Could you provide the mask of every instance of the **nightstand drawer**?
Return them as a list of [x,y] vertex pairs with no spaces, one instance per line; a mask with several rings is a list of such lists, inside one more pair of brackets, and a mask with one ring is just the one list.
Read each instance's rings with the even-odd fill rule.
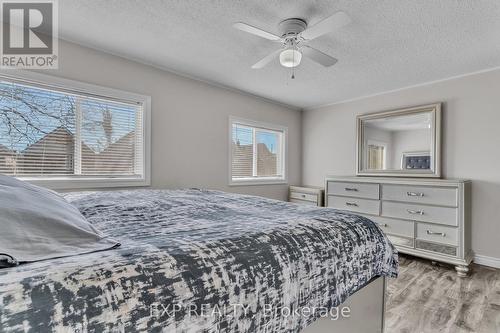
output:
[[305,193],[297,192],[292,192],[294,191],[290,192],[290,198],[293,199],[297,199],[307,201],[312,201],[316,203],[317,203],[318,199],[318,195]]
[[424,186],[400,185],[391,185],[383,184],[381,189],[382,193],[382,200],[388,200],[427,204],[457,207],[458,195],[457,188],[434,187]]
[[374,215],[378,215],[380,211],[380,201],[378,200],[362,199],[328,195],[328,206],[336,209],[343,210],[351,211],[357,213],[370,214]]
[[379,200],[379,184],[358,183],[350,182],[343,182],[329,181],[327,187],[328,185],[328,194],[331,195],[348,196],[360,198],[375,199]]
[[417,237],[418,239],[430,241],[435,243],[439,243],[451,245],[458,246],[458,228],[444,226],[421,223],[417,223]]
[[382,216],[418,221],[435,223],[440,224],[456,226],[458,225],[458,211],[456,208],[432,206],[428,205],[420,205],[405,203],[382,201]]
[[310,186],[297,186],[293,185],[289,187],[289,202],[301,203],[311,205],[315,205],[321,207],[324,205],[324,192],[323,188]]
[[314,206],[317,206],[317,203],[314,201],[308,201],[296,199],[290,199],[290,202],[298,204]]

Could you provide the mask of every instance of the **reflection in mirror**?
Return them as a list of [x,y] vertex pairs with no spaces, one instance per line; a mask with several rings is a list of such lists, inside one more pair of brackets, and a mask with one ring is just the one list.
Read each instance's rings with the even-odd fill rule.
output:
[[365,153],[364,160],[364,169],[372,171],[375,170],[395,170],[412,169],[429,170],[431,167],[432,133],[431,126],[432,112],[422,113],[375,119],[371,119],[363,121],[364,129],[363,127]]
[[441,103],[419,106],[403,109],[366,114],[357,116],[357,175],[384,176],[440,177],[440,145]]

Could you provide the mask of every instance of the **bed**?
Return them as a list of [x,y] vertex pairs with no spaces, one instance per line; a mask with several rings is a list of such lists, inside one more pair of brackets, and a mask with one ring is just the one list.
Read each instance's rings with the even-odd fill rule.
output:
[[[4,332],[31,331],[37,332],[56,331],[100,332],[105,331],[192,332],[299,332],[324,315],[323,309],[330,309],[343,303],[352,295],[380,277],[396,277],[398,268],[397,252],[376,224],[365,218],[338,210],[305,206],[257,197],[207,190],[190,189],[186,190],[146,190],[68,193],[64,197],[79,209],[91,224],[107,235],[120,241],[121,246],[112,250],[24,264],[0,270],[0,327]],[[318,311],[295,312],[306,307]]]

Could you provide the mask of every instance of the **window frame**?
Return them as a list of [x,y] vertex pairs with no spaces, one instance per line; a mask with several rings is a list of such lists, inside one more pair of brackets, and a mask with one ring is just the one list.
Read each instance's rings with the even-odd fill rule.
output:
[[138,186],[142,187],[151,185],[151,96],[143,95],[73,80],[57,77],[50,75],[14,69],[7,72],[5,71],[0,72],[0,79],[16,82],[27,85],[38,86],[47,89],[52,89],[63,92],[86,95],[97,98],[106,99],[117,102],[137,103],[142,105],[142,152],[143,156],[142,167],[143,173],[141,177],[131,176],[87,176],[71,177],[63,176],[31,177],[15,177],[21,180],[30,182],[30,183],[56,190],[91,189],[121,187],[134,187]]
[[[228,154],[228,182],[229,186],[261,185],[267,185],[288,184],[288,128],[284,126],[231,116],[229,117]],[[232,174],[232,159],[233,161],[232,144],[233,134],[232,130],[235,123],[243,126],[275,132],[280,132],[282,137],[281,138],[281,160],[283,177],[257,177],[233,179]]]

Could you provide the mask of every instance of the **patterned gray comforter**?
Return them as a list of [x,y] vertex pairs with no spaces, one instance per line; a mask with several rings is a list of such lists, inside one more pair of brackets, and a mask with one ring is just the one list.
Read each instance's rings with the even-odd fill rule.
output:
[[120,241],[123,245],[115,250],[27,264],[12,268],[0,269],[0,332],[23,331],[39,332],[54,331],[100,332],[104,331],[193,332],[298,332],[322,314],[318,312],[296,314],[291,311],[304,307],[321,309],[337,306],[375,276],[396,276],[398,268],[396,251],[375,223],[365,218],[335,210],[298,205],[256,197],[213,191],[192,189],[169,191],[142,190],[126,191],[73,193],[66,195],[66,199],[73,203],[89,221],[104,233]]

